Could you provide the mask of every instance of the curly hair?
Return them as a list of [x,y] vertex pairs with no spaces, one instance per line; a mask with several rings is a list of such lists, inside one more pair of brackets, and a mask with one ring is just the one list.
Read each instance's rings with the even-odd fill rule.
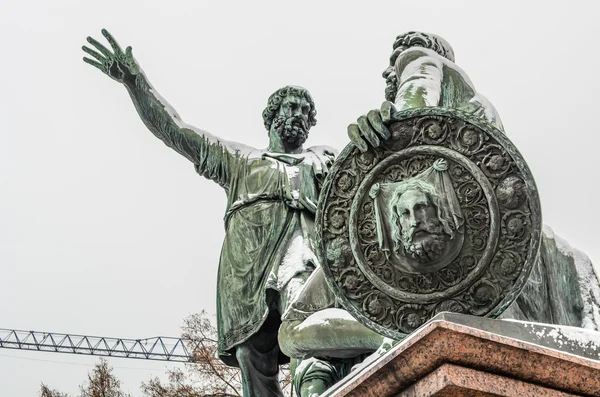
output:
[[316,125],[316,109],[312,98],[308,90],[302,87],[294,86],[286,86],[275,91],[269,98],[266,108],[263,110],[262,115],[265,128],[269,131],[274,120],[279,110],[279,108],[283,100],[289,95],[296,95],[305,98],[310,105],[310,109],[308,117],[308,124],[309,128]]
[[453,49],[447,41],[441,37],[433,34],[428,33],[412,31],[398,35],[393,45],[394,50],[401,46],[406,48],[415,47],[423,47],[434,51],[445,58],[453,62],[455,59]]

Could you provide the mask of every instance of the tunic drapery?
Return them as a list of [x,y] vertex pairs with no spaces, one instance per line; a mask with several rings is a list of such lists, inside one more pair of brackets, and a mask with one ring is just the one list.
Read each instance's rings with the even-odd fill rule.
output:
[[[266,300],[267,288],[278,289],[296,274],[316,267],[314,240],[314,219],[320,187],[334,158],[334,151],[326,147],[312,147],[300,154],[285,154],[253,149],[219,140],[208,134],[200,135],[188,129],[176,142],[166,143],[192,160],[198,173],[220,184],[226,190],[227,202],[225,218],[225,237],[221,251],[217,285],[217,319],[219,356],[227,364],[236,365],[235,355],[232,350],[259,330],[269,312]],[[279,269],[293,237],[303,236],[303,241],[307,251],[297,256],[297,262],[286,260],[285,274],[279,274]]]

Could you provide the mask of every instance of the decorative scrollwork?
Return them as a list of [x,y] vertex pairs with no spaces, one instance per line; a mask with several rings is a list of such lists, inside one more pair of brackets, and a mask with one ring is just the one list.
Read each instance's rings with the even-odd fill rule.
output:
[[364,296],[367,291],[371,290],[368,282],[363,274],[355,268],[351,267],[344,270],[339,273],[340,286],[345,292],[348,297],[352,299],[361,300]]
[[456,189],[458,197],[463,199],[465,205],[473,205],[480,202],[484,199],[482,190],[478,184],[473,180],[468,180],[459,184]]
[[436,306],[434,311],[436,314],[442,312],[446,312],[463,313],[465,312],[465,308],[459,301],[455,300],[447,300],[441,302]]
[[382,264],[386,263],[386,258],[385,254],[381,251],[376,243],[372,243],[364,247],[364,255],[365,259],[369,262],[372,268],[374,269],[378,267]]
[[489,145],[484,152],[484,155],[481,161],[481,169],[489,178],[500,178],[507,174],[510,169],[513,162],[505,151],[496,145]]
[[352,251],[342,237],[338,237],[329,241],[327,247],[327,255],[326,257],[328,265],[334,268],[339,268],[345,266],[352,261]]
[[338,193],[341,197],[346,197],[350,198],[354,195],[358,186],[358,181],[356,177],[356,173],[351,170],[345,170],[340,173],[336,180],[336,185]]
[[502,233],[508,240],[517,242],[518,243],[527,242],[529,238],[530,222],[529,215],[522,211],[513,210],[505,214],[502,219]]
[[515,209],[520,207],[527,199],[527,193],[525,190],[525,182],[520,178],[514,175],[510,175],[501,181],[496,188],[496,195],[500,205],[509,209]]
[[405,333],[409,333],[416,329],[425,323],[428,319],[428,313],[422,306],[418,305],[404,305],[398,310],[394,319],[394,324],[400,332]]
[[358,168],[363,171],[367,171],[371,169],[379,161],[379,157],[377,152],[372,151],[368,151],[363,153],[358,154],[355,158],[355,163]]
[[366,296],[363,302],[363,311],[370,317],[376,321],[384,322],[387,318],[389,322],[389,317],[394,308],[394,304],[392,300],[387,296],[379,292],[373,292]]
[[484,314],[490,309],[487,309],[499,299],[499,292],[497,288],[497,284],[493,283],[488,277],[484,277],[473,284],[468,291],[468,300],[471,314],[476,315],[480,315]]
[[515,250],[501,250],[496,253],[491,265],[490,270],[494,276],[506,281],[513,281],[518,277],[520,269],[520,264],[522,260],[521,256]]
[[454,285],[460,281],[464,276],[464,272],[460,265],[460,261],[454,261],[453,263],[439,270],[439,281],[444,287],[448,287]]
[[349,208],[345,208],[337,203],[332,203],[328,206],[324,221],[325,226],[330,233],[335,235],[339,235],[344,233],[347,229],[347,225],[349,213]]
[[407,147],[413,139],[415,133],[416,127],[411,123],[395,123],[389,126],[391,134],[391,138],[383,143],[383,148],[390,152],[396,152],[401,150]]
[[425,144],[432,144],[436,145],[444,142],[452,129],[451,126],[445,118],[434,116],[421,118],[417,123],[417,127],[421,136],[420,136]]
[[[323,187],[317,213],[318,240],[321,245],[318,252],[327,278],[344,307],[369,327],[392,338],[411,332],[437,313],[447,311],[496,316],[516,297],[523,286],[537,255],[541,225],[539,202],[531,175],[520,155],[503,134],[481,120],[454,110],[433,107],[396,113],[389,127],[393,136],[380,147],[361,154],[354,146],[347,147],[337,159]],[[416,214],[418,204],[423,212]]]
[[472,175],[463,167],[459,164],[453,163],[450,166],[449,171],[452,177],[452,180],[455,184],[455,189],[460,184],[464,182],[472,180]]
[[375,242],[377,239],[377,227],[374,219],[365,219],[361,224],[358,231],[361,236],[362,240],[368,242]]
[[452,147],[459,152],[466,155],[473,154],[479,151],[482,147],[486,140],[486,135],[479,130],[469,125],[465,125],[458,130],[455,137],[452,141]]
[[470,288],[469,293],[473,301],[477,307],[483,307],[488,305],[495,300],[497,296],[497,292],[494,284],[487,280],[483,279],[478,281]]
[[480,230],[488,226],[489,222],[489,212],[487,207],[482,205],[473,205],[468,207],[468,209],[465,214],[465,219],[467,224],[474,230]]

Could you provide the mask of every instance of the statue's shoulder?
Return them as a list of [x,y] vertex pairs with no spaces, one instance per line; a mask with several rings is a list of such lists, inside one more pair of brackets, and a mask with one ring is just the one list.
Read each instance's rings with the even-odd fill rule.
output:
[[307,151],[312,153],[316,155],[323,160],[327,162],[332,162],[339,154],[337,150],[329,146],[323,145],[319,146],[313,146],[308,148]]

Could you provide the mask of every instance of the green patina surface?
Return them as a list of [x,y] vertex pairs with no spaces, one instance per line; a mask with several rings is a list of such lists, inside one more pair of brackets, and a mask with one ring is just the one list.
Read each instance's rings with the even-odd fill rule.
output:
[[[323,205],[323,188],[333,184],[327,178],[334,164],[335,150],[325,147],[303,148],[310,127],[316,124],[315,104],[305,88],[289,86],[278,90],[269,99],[263,115],[269,139],[269,146],[262,150],[227,141],[187,124],[153,88],[128,47],[124,51],[107,31],[102,30],[110,49],[88,36],[92,48],[82,47],[88,55],[84,60],[124,86],[144,124],[160,140],[193,163],[198,173],[222,186],[227,195],[225,222],[226,235],[221,252],[218,280],[218,307],[219,355],[225,363],[241,367],[245,396],[283,396],[276,381],[278,365],[291,357],[297,396],[318,396],[347,373],[352,365],[361,360],[365,353],[389,350],[392,342],[366,327],[336,305],[336,298],[317,259],[321,243],[315,222],[316,209]],[[399,131],[392,130],[395,115],[443,107],[444,115],[465,115],[479,127],[503,131],[502,123],[494,107],[478,93],[464,72],[454,64],[454,51],[444,39],[415,31],[396,37],[389,67],[382,73],[387,82],[386,101],[380,109],[370,111],[347,128],[351,143],[342,156],[365,154],[388,144],[406,145]],[[582,271],[556,250],[554,241],[543,237],[541,258],[533,271],[536,280],[529,280],[521,297],[507,310],[511,317],[597,328],[600,318],[596,318],[600,293],[596,283],[583,300],[580,287]],[[335,264],[353,253],[345,247],[333,247],[325,258]],[[433,205],[426,217],[410,219],[435,219]],[[402,223],[390,226],[399,236]],[[422,198],[426,208],[434,203]],[[335,217],[326,218],[326,222],[336,222]],[[416,200],[408,202],[414,210]],[[378,309],[378,305],[365,306]]]

